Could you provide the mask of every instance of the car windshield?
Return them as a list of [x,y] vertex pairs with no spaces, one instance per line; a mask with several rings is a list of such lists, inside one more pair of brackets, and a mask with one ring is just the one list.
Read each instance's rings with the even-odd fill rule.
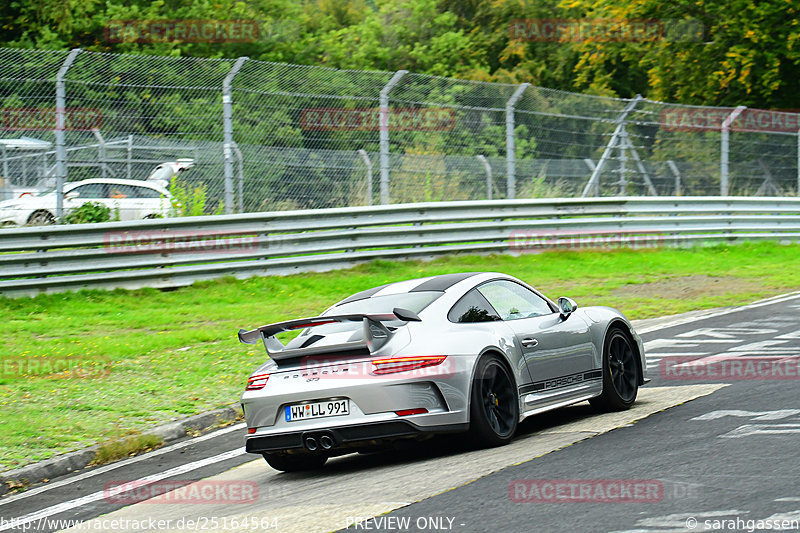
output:
[[424,309],[443,294],[443,292],[437,291],[422,291],[418,292],[413,292],[376,296],[353,301],[333,307],[324,313],[326,315],[336,315],[362,313],[369,314],[391,313],[393,309],[398,307],[418,313]]

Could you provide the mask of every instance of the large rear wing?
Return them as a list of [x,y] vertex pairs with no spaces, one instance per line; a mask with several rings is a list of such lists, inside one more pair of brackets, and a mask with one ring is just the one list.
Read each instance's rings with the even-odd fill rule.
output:
[[[392,313],[380,314],[355,314],[322,316],[298,319],[261,326],[252,330],[239,329],[238,336],[240,342],[248,344],[256,344],[259,340],[263,340],[268,355],[273,359],[277,360],[288,359],[296,357],[351,350],[355,352],[371,353],[385,344],[394,333],[382,323],[393,321],[420,321],[419,317],[411,311],[400,308],[395,308]],[[302,347],[287,350],[283,343],[274,336],[279,333],[323,325],[344,322],[362,322],[364,330],[363,340],[332,345]]]

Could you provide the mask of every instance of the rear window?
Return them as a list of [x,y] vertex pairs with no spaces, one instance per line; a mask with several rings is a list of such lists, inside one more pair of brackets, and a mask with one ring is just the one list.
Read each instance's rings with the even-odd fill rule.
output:
[[[388,314],[398,307],[418,313],[429,305],[444,293],[440,291],[422,291],[379,296],[357,300],[334,306],[323,313],[323,316],[358,314]],[[363,327],[360,322],[338,322],[330,324],[325,324],[304,329],[297,338],[302,338],[312,334],[317,335],[329,335],[335,333],[347,331],[360,331]],[[399,320],[383,323],[388,327],[393,328],[403,323]]]
[[350,302],[335,306],[326,311],[323,315],[342,315],[360,313],[370,314],[391,313],[394,308],[398,307],[409,310],[415,313],[419,313],[444,293],[440,291],[422,291],[418,292],[413,292],[376,296]]

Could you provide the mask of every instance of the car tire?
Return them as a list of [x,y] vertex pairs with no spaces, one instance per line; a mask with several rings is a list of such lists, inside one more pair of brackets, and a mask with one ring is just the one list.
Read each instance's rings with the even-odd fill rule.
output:
[[603,412],[619,411],[628,409],[634,404],[638,392],[639,372],[635,354],[630,337],[626,332],[617,327],[613,327],[608,332],[603,350],[602,375],[602,382],[603,390],[601,395],[589,400],[592,406]]
[[323,454],[297,454],[263,453],[263,456],[269,466],[276,470],[287,472],[295,472],[313,470],[321,468],[327,462],[328,456]]
[[30,215],[27,222],[30,225],[50,225],[55,223],[55,218],[53,214],[46,210],[37,210]]
[[470,426],[469,431],[473,441],[482,446],[498,446],[508,444],[515,434],[519,420],[519,401],[514,380],[506,365],[498,356],[489,354],[481,357],[477,363],[471,389],[470,414]]

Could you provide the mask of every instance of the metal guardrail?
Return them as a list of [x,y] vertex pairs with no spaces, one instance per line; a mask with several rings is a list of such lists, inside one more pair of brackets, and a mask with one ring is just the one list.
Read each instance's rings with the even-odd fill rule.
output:
[[0,295],[12,297],[90,288],[179,287],[197,281],[229,276],[284,275],[298,272],[339,268],[374,259],[404,259],[452,253],[524,252],[563,247],[577,248],[613,246],[667,246],[760,239],[787,241],[800,240],[800,198],[680,197],[657,198],[619,197],[595,199],[552,199],[446,202],[245,214],[76,225],[0,229]]

